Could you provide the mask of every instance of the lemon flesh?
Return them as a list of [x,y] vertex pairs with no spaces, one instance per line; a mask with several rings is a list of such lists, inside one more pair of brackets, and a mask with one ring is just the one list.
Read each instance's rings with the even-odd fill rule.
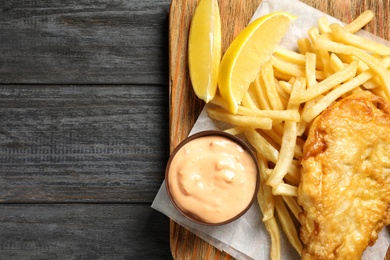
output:
[[221,59],[221,25],[218,1],[216,0],[201,0],[197,6],[190,25],[188,48],[188,61],[190,77],[193,89],[198,98],[202,99],[207,103],[213,99],[216,93],[219,67]]
[[219,70],[218,83],[221,96],[227,104],[230,112],[236,114],[239,105],[245,93],[248,89],[250,85],[256,78],[262,67],[268,60],[286,33],[292,22],[296,17],[286,12],[276,12],[260,17],[252,22],[241,31],[233,41],[228,48],[222,59]]

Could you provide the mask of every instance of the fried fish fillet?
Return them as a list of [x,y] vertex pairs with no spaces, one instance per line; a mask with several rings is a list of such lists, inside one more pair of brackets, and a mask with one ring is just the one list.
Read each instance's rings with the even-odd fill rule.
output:
[[365,249],[369,246],[374,244],[381,229],[390,223],[390,106],[381,98],[366,91],[362,91],[351,95],[337,102],[315,119],[309,131],[307,140],[304,146],[304,156],[302,160],[302,177],[298,192],[298,201],[303,208],[303,212],[298,216],[301,223],[300,237],[304,245],[301,259],[360,259]]

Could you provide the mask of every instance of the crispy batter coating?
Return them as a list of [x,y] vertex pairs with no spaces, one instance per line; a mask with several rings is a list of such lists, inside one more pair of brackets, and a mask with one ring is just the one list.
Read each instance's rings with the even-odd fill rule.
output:
[[337,102],[316,118],[311,127],[304,148],[304,156],[302,160],[302,177],[298,193],[298,200],[304,211],[298,216],[302,226],[300,234],[304,247],[301,259],[360,259],[365,249],[369,246],[374,244],[381,229],[390,223],[390,106],[381,98],[366,91],[362,91],[351,95]]

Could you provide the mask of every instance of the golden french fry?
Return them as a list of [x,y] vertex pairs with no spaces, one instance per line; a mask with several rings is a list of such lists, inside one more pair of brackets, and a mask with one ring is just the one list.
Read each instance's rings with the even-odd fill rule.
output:
[[242,107],[247,108],[253,110],[257,110],[258,108],[257,104],[256,104],[251,95],[249,91],[244,94],[241,104]]
[[311,27],[308,31],[308,35],[310,40],[312,43],[316,42],[317,39],[320,35],[319,29],[316,27]]
[[274,216],[274,197],[272,194],[271,187],[265,185],[266,180],[268,177],[266,173],[268,168],[267,167],[267,161],[263,155],[257,152],[257,157],[258,161],[260,176],[260,182],[259,191],[257,195],[258,203],[263,216],[262,220],[265,225],[266,229],[269,234],[271,239],[271,243],[270,256],[272,260],[277,260],[281,259],[281,251],[280,249],[281,245],[280,234],[278,225]]
[[256,91],[257,96],[259,101],[260,109],[269,110],[271,109],[270,101],[268,99],[267,91],[265,87],[261,77],[257,77],[254,82],[254,87]]
[[238,135],[242,133],[243,131],[244,130],[240,127],[231,127],[233,128],[226,129],[223,131],[233,135]]
[[290,82],[283,81],[279,81],[279,86],[281,86],[284,91],[288,94],[290,95],[291,93],[292,88],[292,84],[288,83]]
[[279,81],[281,80],[289,82],[295,78],[289,74],[283,72],[278,70],[277,68],[274,68],[274,74],[275,78],[279,80]]
[[280,183],[275,187],[272,189],[272,194],[275,195],[292,196],[297,196],[298,192],[298,188],[295,186],[288,184],[281,182],[283,183]]
[[316,75],[316,61],[317,57],[315,53],[310,52],[306,52],[305,57],[306,55],[305,68],[305,74],[307,83],[307,87],[309,88],[317,84]]
[[341,70],[345,69],[345,65],[342,61],[335,53],[331,53],[330,58],[330,68],[335,72],[337,72]]
[[283,104],[278,94],[275,84],[275,80],[272,66],[270,62],[267,62],[263,67],[261,71],[261,75],[263,80],[264,86],[267,89],[266,94],[268,95],[268,99],[273,110],[283,110],[284,108]]
[[[278,144],[278,146],[279,148],[282,142],[282,134],[279,134],[274,128],[270,130],[262,130],[263,133],[267,136],[273,141]],[[297,144],[295,145],[294,154],[294,158],[300,158],[303,156],[302,147],[301,147]]]
[[296,110],[268,110],[250,109],[239,105],[237,113],[238,115],[251,116],[249,115],[256,116],[265,118],[269,118],[273,120],[280,121],[286,121],[299,122],[300,120],[300,115],[298,111]]
[[270,235],[271,240],[270,257],[273,260],[280,260],[281,258],[281,242],[279,228],[276,219],[273,217],[265,222],[264,223],[267,230]]
[[[287,175],[288,171],[292,164],[292,161],[294,157],[295,146],[297,142],[297,123],[293,122],[285,122],[284,126],[281,146],[278,159],[272,172],[268,179],[267,184],[274,188],[278,186],[282,182],[283,178]],[[292,98],[301,93],[305,87],[307,81],[303,78],[298,78],[295,82],[292,89],[291,98]],[[299,109],[299,104],[289,102],[287,109]]]
[[371,78],[374,74],[370,71],[367,71],[353,78],[340,86],[336,88],[326,95],[315,104],[302,114],[302,119],[307,122],[310,122],[324,110],[333,103],[336,99],[340,97],[344,94],[358,87]]
[[337,86],[343,82],[355,76],[357,69],[357,62],[353,62],[343,70],[340,71],[330,76],[313,87],[309,88],[306,90],[300,95],[295,96],[290,98],[290,102],[297,103],[302,103],[310,100],[321,94],[322,94],[331,89]]
[[345,54],[355,56],[359,59],[364,61],[372,70],[376,72],[382,84],[383,89],[388,99],[390,98],[390,78],[389,73],[380,61],[376,58],[362,50],[358,48],[334,42],[324,39],[318,38],[315,44],[317,48],[325,50],[332,52]]
[[300,168],[299,168],[293,164],[290,164],[288,167],[287,173],[284,177],[285,181],[290,183],[294,185],[299,185],[300,179]]
[[265,138],[260,135],[256,130],[252,129],[246,129],[246,131],[244,131],[245,136],[249,143],[254,147],[257,152],[261,154],[268,160],[274,163],[276,163],[277,159],[278,159],[279,153],[271,144],[267,142]]
[[276,212],[279,220],[281,224],[282,228],[288,239],[291,244],[300,255],[303,247],[298,235],[297,229],[296,229],[293,221],[284,203],[283,199],[279,196],[275,196],[275,202]]
[[331,23],[330,28],[334,37],[336,41],[342,43],[359,48],[359,49],[368,51],[382,56],[389,55],[390,55],[390,48],[382,44],[366,38],[361,37],[357,35],[347,32],[341,25],[337,24],[332,24]]
[[299,108],[300,102],[293,102],[293,100],[304,93],[306,86],[306,79],[304,78],[299,78],[294,82],[288,105],[287,109],[294,109],[298,110]]
[[272,194],[272,188],[266,185],[265,184],[268,177],[266,173],[268,168],[267,165],[267,160],[262,154],[258,153],[257,152],[258,166],[259,164],[260,180],[259,191],[257,196],[259,205],[261,210],[263,214],[263,218],[262,221],[265,222],[274,217],[274,197]]
[[207,111],[209,117],[215,120],[221,121],[232,125],[244,127],[250,127],[264,129],[271,129],[272,127],[272,120],[269,118],[262,118],[254,116],[250,116],[234,115],[230,113],[225,110],[218,108],[208,108]]
[[306,58],[304,54],[301,54],[294,51],[289,50],[281,46],[278,46],[275,51],[274,55],[282,59],[295,64],[302,65],[302,66],[305,65]]
[[280,86],[279,81],[275,79],[275,86],[277,90],[277,92],[283,105],[283,108],[286,108],[287,106],[290,95],[289,93],[285,92],[283,88]]
[[324,50],[317,50],[318,63],[322,64],[323,71],[326,77],[327,77],[333,74],[333,73],[330,66],[330,56],[328,52]]
[[344,28],[347,32],[352,33],[354,33],[360,30],[361,29],[371,21],[374,16],[374,14],[371,10],[367,10],[362,13],[350,23],[344,26]]
[[282,196],[282,197],[286,204],[293,214],[298,221],[299,217],[299,213],[302,212],[302,207],[298,204],[297,199],[296,197],[288,196]]
[[299,51],[302,54],[306,54],[306,52],[314,52],[313,47],[309,39],[307,38],[300,38],[302,39],[298,39],[297,43]]
[[328,20],[326,16],[323,16],[318,19],[318,25],[319,33],[321,34],[330,33],[331,31],[331,29],[329,27],[330,25]]
[[305,70],[304,65],[295,64],[281,59],[274,56],[271,56],[270,62],[271,61],[273,67],[279,71],[291,76],[292,77],[304,77],[305,75]]
[[359,61],[358,66],[357,72],[358,71],[360,73],[369,69],[369,67],[364,61],[360,60],[355,57],[350,55],[346,55],[341,53],[338,53],[337,55],[341,60],[343,62],[346,64],[348,64],[352,63],[352,62],[357,60]]
[[281,147],[279,156],[279,160],[277,160],[275,167],[272,172],[266,184],[272,186],[270,187],[275,187],[282,182],[283,178],[287,174],[289,166],[290,166],[294,156],[294,152],[296,141],[297,135],[296,137],[297,129],[297,123],[293,122],[286,122],[285,124]]

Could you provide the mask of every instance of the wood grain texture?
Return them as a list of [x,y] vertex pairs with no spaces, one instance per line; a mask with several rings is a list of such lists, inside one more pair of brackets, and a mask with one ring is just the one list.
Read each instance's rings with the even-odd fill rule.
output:
[[165,164],[169,154],[168,147],[168,112],[167,89],[159,86],[70,86],[52,85],[18,86],[0,85],[0,202],[6,203],[73,202],[116,202],[151,203],[163,180]]
[[165,164],[169,154],[168,91],[168,17],[170,0],[2,0],[0,4],[0,259],[172,259],[169,244],[169,219],[150,207],[164,177]]
[[[187,136],[198,116],[204,104],[198,100],[193,93],[188,73],[187,62],[187,48],[188,30],[192,16],[198,1],[196,0],[172,0],[170,10],[169,62],[170,66],[169,78],[170,100],[170,149],[172,150],[182,140]],[[366,26],[367,30],[385,39],[389,40],[390,36],[389,15],[390,17],[389,0],[333,0],[329,1],[313,0],[303,0],[303,2],[335,17],[345,22],[349,22],[366,9],[370,9],[375,12],[376,17],[370,24]],[[229,255],[216,249],[171,220],[170,231],[170,239],[172,255],[176,259],[231,259]],[[235,35],[247,24],[261,0],[234,1],[232,0],[219,0],[222,23],[223,49],[224,51]],[[385,260],[390,260],[389,252]],[[234,16],[234,20],[230,19]]]
[[170,259],[169,242],[169,223],[166,216],[152,209],[149,205],[139,204],[71,204],[0,204],[0,259],[14,260],[29,259],[113,259]]
[[33,0],[29,1],[0,1],[0,83],[54,84],[167,84],[168,66],[168,57],[167,53],[168,41],[167,36],[169,0],[114,0],[110,1],[102,0]]

